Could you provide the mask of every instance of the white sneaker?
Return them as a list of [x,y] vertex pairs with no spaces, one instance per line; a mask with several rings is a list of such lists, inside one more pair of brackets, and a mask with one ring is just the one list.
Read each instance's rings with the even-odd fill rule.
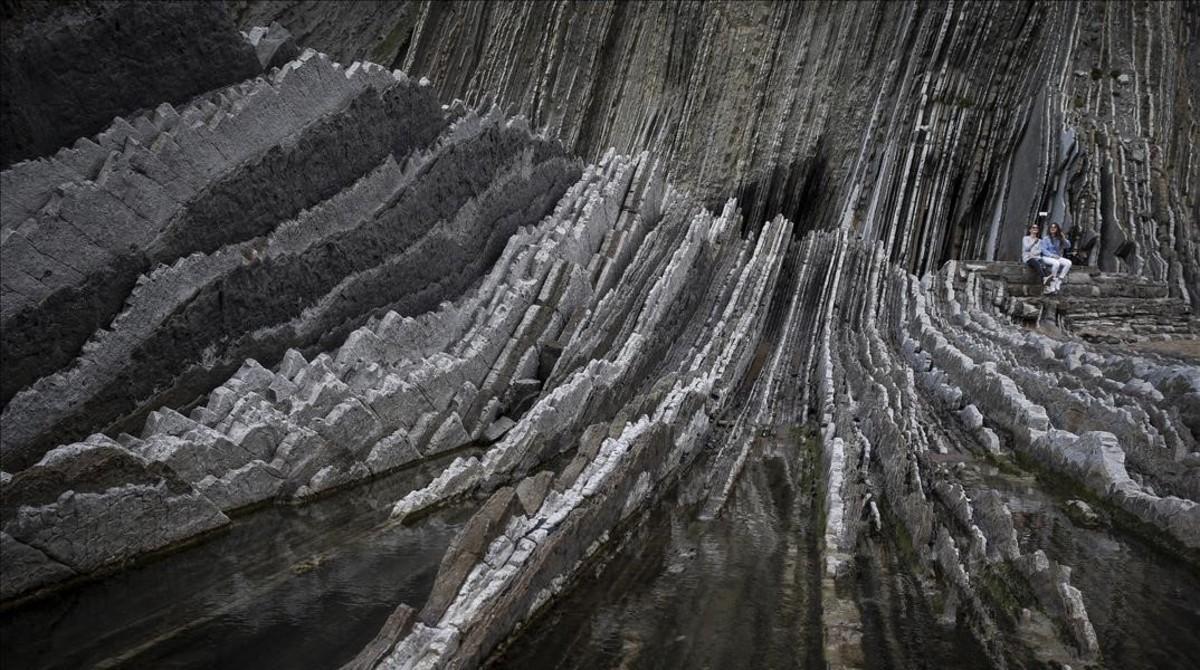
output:
[[1061,288],[1061,279],[1055,277],[1050,284],[1049,294],[1055,295],[1059,293]]

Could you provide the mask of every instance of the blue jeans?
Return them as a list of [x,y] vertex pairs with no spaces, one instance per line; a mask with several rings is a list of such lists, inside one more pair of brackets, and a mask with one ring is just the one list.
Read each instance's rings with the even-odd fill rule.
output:
[[1050,272],[1049,265],[1040,258],[1031,258],[1025,262],[1026,265],[1038,272],[1039,278],[1045,278]]

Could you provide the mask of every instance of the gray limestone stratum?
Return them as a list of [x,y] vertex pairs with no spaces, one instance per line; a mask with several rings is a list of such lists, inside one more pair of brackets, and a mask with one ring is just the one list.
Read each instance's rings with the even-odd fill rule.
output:
[[[1200,244],[1200,158],[1197,154],[1200,10],[1185,3],[409,3],[282,1],[219,4],[108,2],[6,9],[0,231],[3,408],[0,419],[0,602],[14,610],[154,558],[169,562],[264,504],[299,505],[410,467],[436,468],[429,480],[385,504],[392,523],[420,527],[436,509],[463,504],[473,511],[437,565],[425,600],[402,603],[347,668],[476,667],[502,655],[631,542],[655,511],[682,494],[689,521],[727,517],[750,471],[779,449],[814,475],[804,501],[806,612],[820,645],[806,656],[833,667],[870,667],[875,653],[900,654],[901,641],[866,590],[877,546],[889,546],[910,596],[994,668],[1124,662],[1111,609],[1087,562],[1029,527],[1028,490],[1062,506],[1065,538],[1100,532],[1139,543],[1193,576],[1200,567]],[[1093,243],[1057,297],[1015,260],[1023,225],[1041,212]]]

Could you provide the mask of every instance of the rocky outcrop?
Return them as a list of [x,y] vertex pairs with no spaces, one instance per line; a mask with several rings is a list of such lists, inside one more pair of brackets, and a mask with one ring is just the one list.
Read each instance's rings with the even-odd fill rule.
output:
[[141,457],[109,439],[97,435],[86,442],[59,447],[46,454],[37,464],[5,479],[0,488],[3,499],[3,592],[6,599],[61,580],[118,565],[123,561],[189,539],[228,523],[228,517],[170,468]]
[[[392,526],[420,527],[443,506],[472,510],[431,577],[428,594],[401,605],[348,667],[478,667],[532,627],[593,572],[678,488],[689,520],[720,520],[738,500],[738,484],[769,449],[789,452],[780,467],[820,474],[780,510],[804,516],[786,558],[810,592],[798,617],[821,643],[809,657],[839,667],[905,664],[881,606],[890,589],[992,667],[1103,664],[1111,616],[1087,557],[1026,526],[1033,495],[1066,537],[1130,538],[1190,567],[1200,559],[1200,368],[1185,352],[1195,341],[1195,172],[1182,131],[1195,125],[1186,37],[1197,16],[1179,5],[849,3],[823,6],[745,3],[669,7],[647,3],[234,3],[247,31],[233,42],[265,72],[190,100],[114,118],[100,134],[2,172],[4,403],[0,424],[3,601],[29,600],[202,537],[261,504],[300,504],[404,468],[429,468],[420,485],[381,502]],[[1013,255],[1023,222],[1040,211],[1099,240],[1059,297],[1047,296]],[[402,70],[336,57],[368,54]],[[1072,69],[1096,59],[1104,69],[1079,75]]]
[[[998,321],[982,308],[977,287],[957,289],[955,264],[921,282],[870,250],[837,234],[819,233],[788,243],[789,223],[780,219],[765,227],[751,254],[718,253],[745,259],[726,277],[722,264],[702,277],[674,272],[691,253],[690,239],[720,241],[720,235],[687,233],[663,270],[641,272],[670,228],[683,222],[671,213],[681,203],[668,195],[661,220],[614,288],[570,332],[549,382],[552,389],[485,456],[459,459],[431,484],[402,498],[392,513],[399,519],[481,489],[493,492],[444,561],[433,593],[412,630],[380,665],[384,667],[472,667],[580,573],[613,533],[686,467],[719,415],[739,417],[710,448],[707,514],[718,514],[753,442],[745,426],[788,426],[810,402],[821,417],[825,475],[823,622],[827,657],[847,665],[861,662],[862,617],[844,582],[855,579],[851,561],[864,535],[893,533],[907,538],[928,590],[939,594],[950,618],[963,617],[993,663],[1001,666],[1026,657],[1087,664],[1102,653],[1081,592],[1071,582],[1071,569],[1049,558],[1044,548],[1017,538],[1005,493],[977,477],[978,463],[1000,461],[1063,479],[1132,522],[1131,529],[1189,556],[1200,550],[1200,497],[1180,460],[1196,441],[1178,412],[1151,384],[1118,383],[1118,370],[1131,366],[1180,397],[1196,391],[1195,367],[1122,354],[1096,353],[1074,340],[1061,341]],[[679,342],[658,356],[663,374],[639,383],[624,374],[641,366],[645,318],[660,331],[688,293],[697,301]],[[575,451],[536,510],[518,504],[514,490],[535,488],[533,473],[563,448]],[[621,293],[640,290],[656,299],[634,302],[634,323],[604,334],[607,308],[629,314]],[[1019,641],[1045,621],[1058,622],[1061,638],[1032,645]],[[1064,413],[1051,403],[1057,395],[1091,404],[1089,413]],[[800,372],[803,394],[782,391],[787,369]],[[974,463],[966,468],[945,465],[951,454]],[[598,341],[614,349],[574,356]],[[651,286],[639,289],[630,284],[643,277]],[[714,225],[735,212],[730,205]],[[766,345],[767,357],[750,361]],[[692,356],[717,356],[707,364]]]
[[[78,438],[99,427],[132,430],[150,408],[202,394],[251,355],[273,364],[287,347],[328,347],[372,314],[390,308],[415,314],[459,293],[483,271],[518,225],[541,215],[568,185],[557,148],[493,117],[460,119],[452,130],[447,124],[460,112],[442,112],[424,87],[370,65],[345,69],[310,51],[272,76],[232,88],[223,108],[157,109],[165,129],[148,124],[140,141],[130,135],[109,152],[100,182],[74,175],[77,187],[56,186],[63,195],[35,212],[27,208],[81,156],[75,149],[45,161],[23,164],[3,174],[15,195],[7,203],[5,327],[6,387],[13,394],[3,414],[5,468],[23,468],[57,440]],[[70,273],[33,280],[39,266],[58,263],[70,252]],[[433,253],[460,269],[446,276],[421,263]],[[467,164],[476,170],[447,189],[447,175],[464,173]],[[93,240],[82,232],[106,226],[114,233]],[[299,103],[323,91],[320,105]],[[121,204],[135,194],[141,210]],[[445,221],[446,227],[428,228],[424,221]],[[47,328],[60,334],[56,339],[40,337]],[[120,121],[111,132],[133,127]]]
[[[851,301],[838,303],[842,318],[857,336],[831,338],[828,350],[824,439],[831,454],[829,482],[845,481],[865,469],[869,477],[865,491],[843,488],[831,503],[845,510],[881,501],[922,556],[936,567],[960,605],[976,609],[972,619],[981,640],[994,639],[997,630],[1030,622],[997,623],[990,582],[999,569],[1008,583],[1021,574],[1041,611],[1061,621],[1071,634],[1065,643],[1079,662],[1098,656],[1100,647],[1077,589],[1070,585],[1070,569],[1055,565],[1041,549],[1017,543],[1003,493],[976,478],[973,467],[946,467],[940,454],[969,452],[969,458],[1028,464],[1083,490],[1167,537],[1169,545],[1195,556],[1200,519],[1194,473],[1186,473],[1179,460],[1196,442],[1175,406],[1118,381],[1118,369],[1137,367],[1155,379],[1175,379],[1194,389],[1196,367],[1119,354],[1099,354],[1076,342],[1059,340],[994,319],[978,283],[957,284],[954,264],[922,281],[886,266],[878,255],[851,251],[846,260],[849,275],[874,276],[885,285],[877,303],[867,297],[866,316]],[[832,537],[843,556],[851,554],[855,538],[868,531],[860,514],[828,514],[827,542]],[[998,664],[1010,653],[997,642],[990,650]],[[835,578],[845,579],[845,559],[829,566]]]

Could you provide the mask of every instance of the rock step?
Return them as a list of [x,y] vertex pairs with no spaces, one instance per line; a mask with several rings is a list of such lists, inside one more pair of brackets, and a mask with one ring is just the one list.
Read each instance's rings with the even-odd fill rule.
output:
[[1045,296],[1045,289],[1040,282],[1020,283],[1009,283],[1008,288],[1009,295],[1017,297],[1078,298],[1092,297],[1110,299],[1128,298],[1149,299],[1165,298],[1169,296],[1169,287],[1164,283],[1148,283],[1132,281],[1122,282],[1109,282],[1079,281],[1071,274],[1056,296]]
[[[1160,298],[1169,296],[1171,290],[1165,282],[1151,280],[1141,276],[1122,273],[1105,273],[1092,268],[1073,268],[1058,295],[1064,297]],[[956,263],[955,281],[962,288],[970,275],[975,274],[984,279],[1000,282],[1005,286],[1005,291],[1008,295],[1020,297],[1042,296],[1044,290],[1041,280],[1034,271],[1021,263],[1007,262],[983,263],[966,261]]]
[[1143,340],[1150,336],[1194,337],[1200,335],[1189,304],[1177,298],[1112,298],[1090,299],[1068,298],[1054,301],[1058,322],[1069,331],[1088,341],[1115,342]]
[[1191,337],[1200,334],[1190,305],[1181,299],[1172,297],[1086,297],[1068,294],[1064,291],[1065,295],[1055,296],[1023,297],[1012,296],[1005,301],[995,297],[988,302],[1006,305],[1004,313],[1019,321],[1061,328],[1086,340],[1108,342],[1138,341],[1154,335]]

